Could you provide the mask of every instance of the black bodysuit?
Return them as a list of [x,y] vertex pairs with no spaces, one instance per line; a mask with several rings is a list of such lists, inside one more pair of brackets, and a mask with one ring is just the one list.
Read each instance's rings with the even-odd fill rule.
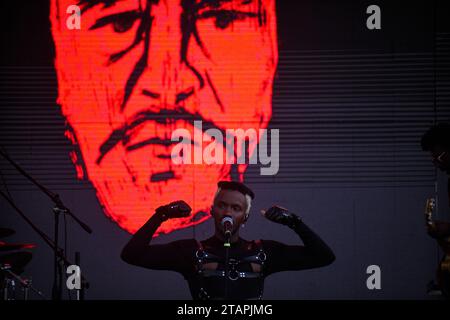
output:
[[299,220],[292,228],[300,237],[305,245],[286,245],[276,241],[268,240],[247,241],[241,238],[228,249],[228,269],[225,265],[227,250],[222,241],[214,236],[201,242],[191,239],[175,241],[167,244],[149,245],[153,235],[162,222],[161,217],[155,214],[133,237],[122,252],[122,259],[131,264],[158,270],[171,270],[181,273],[188,282],[193,299],[262,299],[264,279],[272,273],[283,271],[307,269],[321,267],[332,263],[335,258],[331,249],[309,228]]

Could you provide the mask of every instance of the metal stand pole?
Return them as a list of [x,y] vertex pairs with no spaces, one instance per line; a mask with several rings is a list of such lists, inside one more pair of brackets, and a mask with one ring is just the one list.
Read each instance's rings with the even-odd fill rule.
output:
[[225,252],[225,294],[224,298],[227,299],[229,299],[228,295],[229,277],[229,249],[231,245],[230,243],[231,241],[231,233],[227,233],[226,236],[226,241],[224,242]]

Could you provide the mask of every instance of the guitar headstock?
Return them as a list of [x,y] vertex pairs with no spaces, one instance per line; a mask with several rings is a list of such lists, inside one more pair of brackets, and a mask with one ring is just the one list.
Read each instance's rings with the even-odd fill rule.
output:
[[427,224],[431,225],[432,223],[432,214],[435,208],[436,204],[436,202],[435,198],[428,198],[426,202],[425,211],[425,216]]

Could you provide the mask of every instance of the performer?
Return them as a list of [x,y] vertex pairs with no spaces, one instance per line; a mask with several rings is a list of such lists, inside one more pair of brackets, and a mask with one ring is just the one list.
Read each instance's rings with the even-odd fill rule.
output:
[[301,239],[304,245],[288,245],[272,240],[246,241],[239,236],[239,230],[248,219],[254,194],[251,189],[239,182],[220,181],[216,192],[211,210],[211,214],[215,223],[215,234],[202,242],[192,239],[175,241],[167,244],[157,245],[150,244],[152,237],[159,226],[168,219],[188,216],[192,209],[183,201],[178,201],[159,207],[149,221],[137,231],[122,251],[122,259],[128,263],[150,269],[175,271],[181,273],[188,283],[193,299],[262,299],[265,278],[275,272],[316,268],[331,264],[335,259],[333,252],[322,239],[313,232],[298,216],[279,206],[274,206],[263,212],[264,216],[271,221],[285,225],[294,231]]
[[[433,164],[442,171],[450,176],[450,123],[441,123],[432,127],[422,136],[421,143],[422,149],[425,151],[429,151],[431,155]],[[450,236],[450,223],[448,222],[437,220],[428,225],[428,234],[435,239],[444,239]],[[448,181],[449,205],[450,207],[450,177]]]
[[[450,299],[450,223],[442,220],[432,220],[430,215],[427,219],[427,231],[430,236],[435,239],[444,253],[438,267],[436,276],[437,282],[437,287],[442,293],[445,298]],[[433,164],[441,170],[450,175],[450,123],[441,123],[432,127],[422,136],[421,143],[422,149],[431,153]],[[449,206],[450,204],[450,177],[448,180],[448,194]]]

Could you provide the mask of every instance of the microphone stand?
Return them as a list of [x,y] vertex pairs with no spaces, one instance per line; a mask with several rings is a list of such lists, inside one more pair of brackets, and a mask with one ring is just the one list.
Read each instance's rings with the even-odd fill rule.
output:
[[[76,292],[76,300],[84,300],[85,296],[85,288],[87,288],[82,279],[80,289],[77,289]],[[75,252],[75,264],[81,268],[80,261],[80,252]]]
[[231,239],[231,231],[230,233],[229,231],[225,233],[226,239],[224,243],[225,251],[225,299],[228,299],[228,295],[229,273],[229,251],[231,244],[230,245]]
[[13,166],[25,177],[35,185],[54,202],[55,206],[53,209],[54,215],[54,242],[52,243],[48,237],[41,231],[31,223],[31,222],[14,204],[4,193],[0,191],[2,195],[32,227],[54,251],[54,272],[52,292],[52,300],[62,300],[62,264],[66,265],[70,265],[70,264],[64,254],[63,250],[58,246],[59,228],[59,216],[61,213],[70,215],[87,233],[91,234],[92,232],[90,227],[75,216],[63,203],[58,194],[52,192],[34,179],[17,164],[5,153],[0,148],[0,155],[8,161]]
[[[0,190],[0,195],[7,200],[7,201],[18,214],[28,223],[31,227],[43,240],[58,256],[63,262],[65,266],[73,265],[73,263],[68,260],[63,254],[63,250],[59,247],[55,246],[54,242],[42,231],[23,213],[5,193]],[[86,283],[86,288],[88,287],[88,283],[86,278],[82,274],[81,276],[82,282]]]

